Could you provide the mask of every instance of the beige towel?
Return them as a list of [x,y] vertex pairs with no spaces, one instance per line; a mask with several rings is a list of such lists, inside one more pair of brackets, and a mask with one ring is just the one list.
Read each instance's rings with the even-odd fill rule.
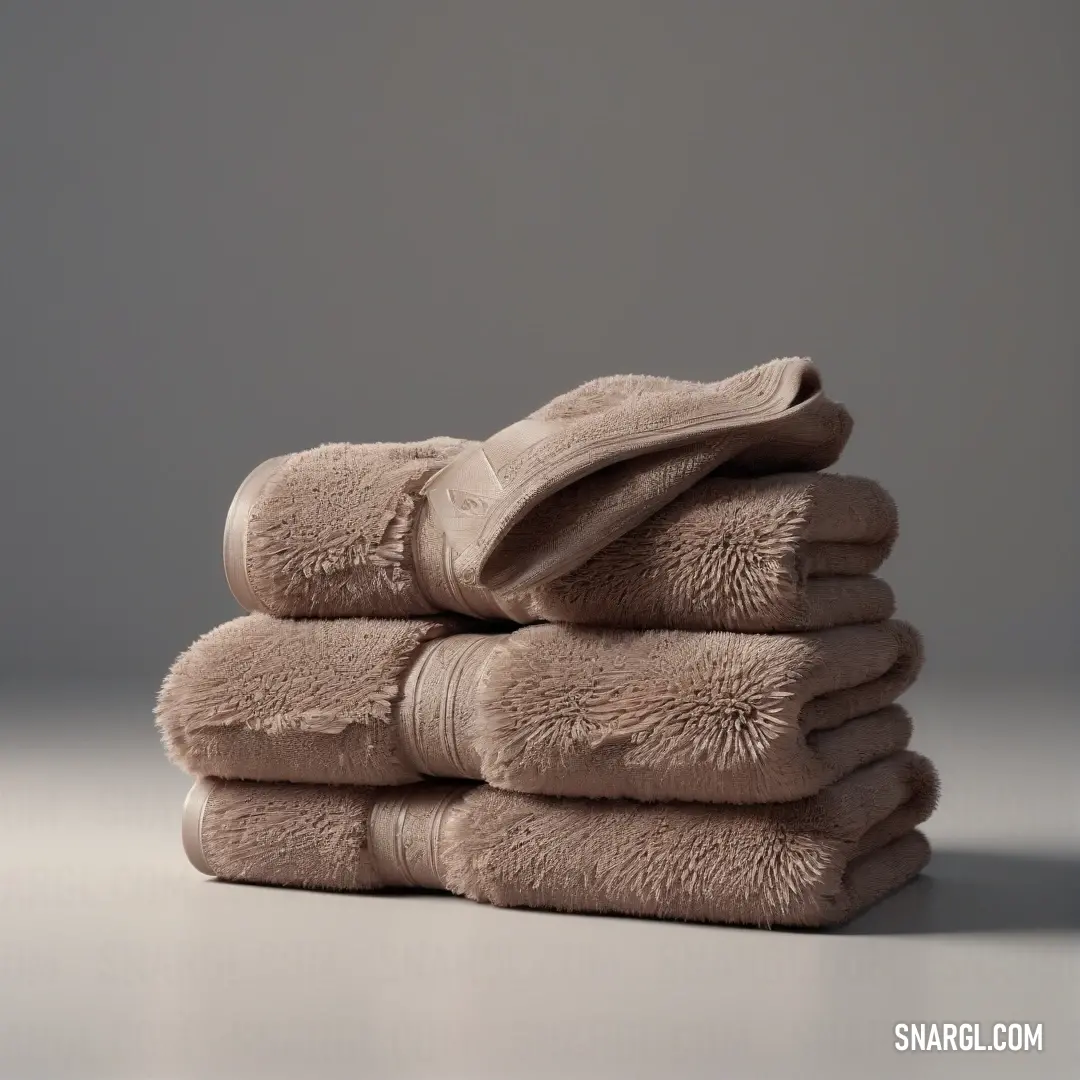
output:
[[272,781],[378,785],[408,784],[425,775],[482,779],[500,788],[557,795],[765,803],[811,795],[851,770],[907,746],[911,720],[894,701],[914,680],[921,663],[920,639],[911,626],[894,621],[801,634],[756,635],[719,632],[606,630],[562,625],[538,625],[507,633],[475,634],[464,620],[282,620],[259,614],[240,617],[203,636],[177,660],[162,687],[156,713],[171,758],[194,775]]
[[505,792],[483,785],[471,788],[429,784],[393,790],[204,780],[193,791],[185,811],[185,844],[192,862],[203,872],[236,881],[360,891],[414,885],[445,890],[487,903],[578,912],[603,912],[750,925],[820,926],[844,922],[920,872],[930,856],[926,839],[914,828],[932,813],[938,784],[931,764],[908,751],[864,767],[811,798],[791,803],[736,807],[556,799]]
[[892,612],[892,593],[870,575],[887,555],[896,533],[896,507],[879,486],[865,480],[811,474],[835,462],[851,429],[847,412],[823,396],[816,370],[807,362],[785,359],[711,385],[640,376],[611,377],[584,384],[482,443],[444,438],[409,444],[331,445],[265,462],[238,491],[226,525],[225,562],[230,585],[246,609],[288,616],[408,616],[448,611],[526,623],[543,620],[645,628],[792,630],[887,618]]

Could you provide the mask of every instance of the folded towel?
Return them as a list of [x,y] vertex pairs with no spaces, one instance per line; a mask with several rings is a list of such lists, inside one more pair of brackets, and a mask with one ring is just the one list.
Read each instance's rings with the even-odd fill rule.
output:
[[[584,384],[483,443],[444,438],[409,444],[331,445],[265,462],[241,485],[227,519],[225,545],[226,574],[243,607],[281,616],[410,616],[446,611],[519,622],[561,621],[644,628],[767,630],[809,629],[889,617],[893,601],[887,586],[868,576],[882,563],[896,534],[896,509],[879,485],[856,478],[804,475],[835,462],[851,430],[847,412],[823,396],[816,370],[807,362],[785,359],[711,385],[640,376],[609,377]],[[768,480],[731,479],[767,473]]]
[[[371,544],[365,537],[367,507],[402,503],[402,492],[451,455],[436,444],[331,445],[289,456],[261,475],[246,518],[248,573],[253,589],[233,588],[245,607],[282,616],[414,616],[448,610],[525,623],[548,621],[642,628],[725,629],[749,632],[813,629],[889,618],[895,606],[889,585],[872,575],[888,556],[897,534],[897,508],[882,487],[868,479],[827,473],[790,473],[743,479],[709,476],[564,576],[495,602],[490,590],[459,584],[453,591],[439,583],[441,562],[428,542],[415,555],[418,536],[433,540],[424,514],[424,528],[416,529],[416,506],[407,505],[387,530],[396,540]],[[366,478],[386,491],[356,490]]]
[[256,780],[375,785],[407,784],[427,775],[481,779],[501,788],[554,795],[715,802],[768,802],[809,796],[853,769],[907,746],[911,720],[893,701],[914,680],[921,663],[920,639],[912,627],[896,621],[800,634],[609,630],[549,624],[503,633],[466,633],[467,620],[282,619],[256,614],[234,619],[199,639],[174,664],[160,692],[156,716],[171,758],[194,775]]
[[813,797],[799,802],[736,807],[556,799],[477,787],[430,784],[395,790],[228,781],[200,781],[185,807],[184,840],[191,861],[205,873],[236,881],[360,891],[400,885],[435,888],[496,905],[624,914],[755,925],[819,926],[844,922],[920,872],[929,857],[928,843],[914,827],[930,816],[936,799],[937,779],[929,761],[905,751],[856,771]]

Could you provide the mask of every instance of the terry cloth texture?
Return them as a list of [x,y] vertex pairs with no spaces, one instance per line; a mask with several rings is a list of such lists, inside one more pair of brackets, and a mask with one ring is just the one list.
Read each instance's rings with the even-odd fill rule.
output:
[[906,751],[861,768],[807,800],[755,806],[713,806],[563,799],[501,791],[492,787],[425,784],[398,790],[201,780],[188,805],[189,855],[203,871],[229,880],[340,890],[372,890],[387,886],[422,885],[497,905],[768,926],[824,926],[843,922],[910,880],[928,862],[929,845],[915,827],[930,815],[937,797],[937,778],[929,761]]
[[329,784],[396,785],[418,781],[424,775],[476,779],[507,790],[569,796],[742,803],[794,800],[813,794],[856,768],[907,747],[911,719],[894,701],[915,679],[921,664],[921,641],[912,626],[895,621],[796,634],[614,630],[551,624],[525,627],[510,633],[478,633],[466,620],[278,619],[256,613],[236,619],[200,638],[175,663],[160,692],[156,714],[170,757],[197,776]]
[[835,462],[851,431],[849,413],[823,395],[817,370],[803,360],[782,360],[709,385],[645,376],[615,376],[586,383],[482,443],[444,438],[409,444],[330,445],[266,462],[240,488],[226,527],[226,563],[230,583],[245,608],[282,616],[406,616],[448,611],[525,623],[543,620],[632,627],[756,630],[804,629],[886,618],[893,610],[889,588],[868,577],[883,561],[896,535],[896,507],[879,486],[863,479],[806,475]]
[[440,587],[439,556],[424,556],[437,549],[427,542],[416,559],[416,505],[408,491],[431,471],[431,444],[326,445],[285,459],[271,475],[248,521],[247,566],[261,609],[279,616],[365,616],[402,617],[453,611],[526,623],[545,621],[640,628],[725,629],[749,632],[810,629],[890,618],[895,604],[889,585],[873,575],[888,555],[897,536],[897,512],[891,497],[874,481],[829,473],[789,473],[746,479],[709,476],[567,574],[493,605],[489,591],[460,584],[455,590]]

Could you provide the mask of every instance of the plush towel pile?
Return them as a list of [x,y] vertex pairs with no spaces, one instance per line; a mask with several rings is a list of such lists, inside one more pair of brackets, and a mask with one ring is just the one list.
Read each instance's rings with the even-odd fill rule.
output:
[[248,614],[209,632],[179,657],[162,686],[156,715],[170,757],[200,780],[184,812],[184,845],[197,868],[227,879],[353,890],[416,884],[498,904],[767,925],[826,925],[847,919],[919,873],[929,849],[916,827],[934,809],[937,781],[931,764],[908,750],[911,718],[895,701],[920,671],[922,645],[914,628],[893,619],[893,593],[875,574],[898,533],[896,507],[880,486],[868,480],[817,471],[837,461],[852,427],[847,411],[824,396],[817,371],[806,361],[784,359],[711,385],[629,375],[589,382],[480,444],[446,438],[411,444],[332,445],[266,462],[243,482],[227,518],[226,577]]

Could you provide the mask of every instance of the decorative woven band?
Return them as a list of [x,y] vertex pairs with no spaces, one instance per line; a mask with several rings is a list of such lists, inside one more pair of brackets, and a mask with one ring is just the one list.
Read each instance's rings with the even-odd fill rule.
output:
[[423,784],[392,789],[375,800],[370,813],[368,839],[369,853],[384,886],[405,886],[437,889],[443,887],[439,853],[440,841],[448,810],[470,789],[465,785]]
[[437,610],[451,611],[483,618],[504,619],[524,623],[533,621],[520,603],[507,595],[499,594],[483,586],[463,582],[456,568],[456,556],[430,503],[425,500],[420,503],[416,525],[412,532],[414,570],[418,586],[432,607]]
[[430,776],[480,779],[480,760],[476,751],[473,727],[476,690],[491,652],[505,636],[496,634],[461,634],[433,640],[423,647],[408,674],[398,709],[402,745],[416,771]]

